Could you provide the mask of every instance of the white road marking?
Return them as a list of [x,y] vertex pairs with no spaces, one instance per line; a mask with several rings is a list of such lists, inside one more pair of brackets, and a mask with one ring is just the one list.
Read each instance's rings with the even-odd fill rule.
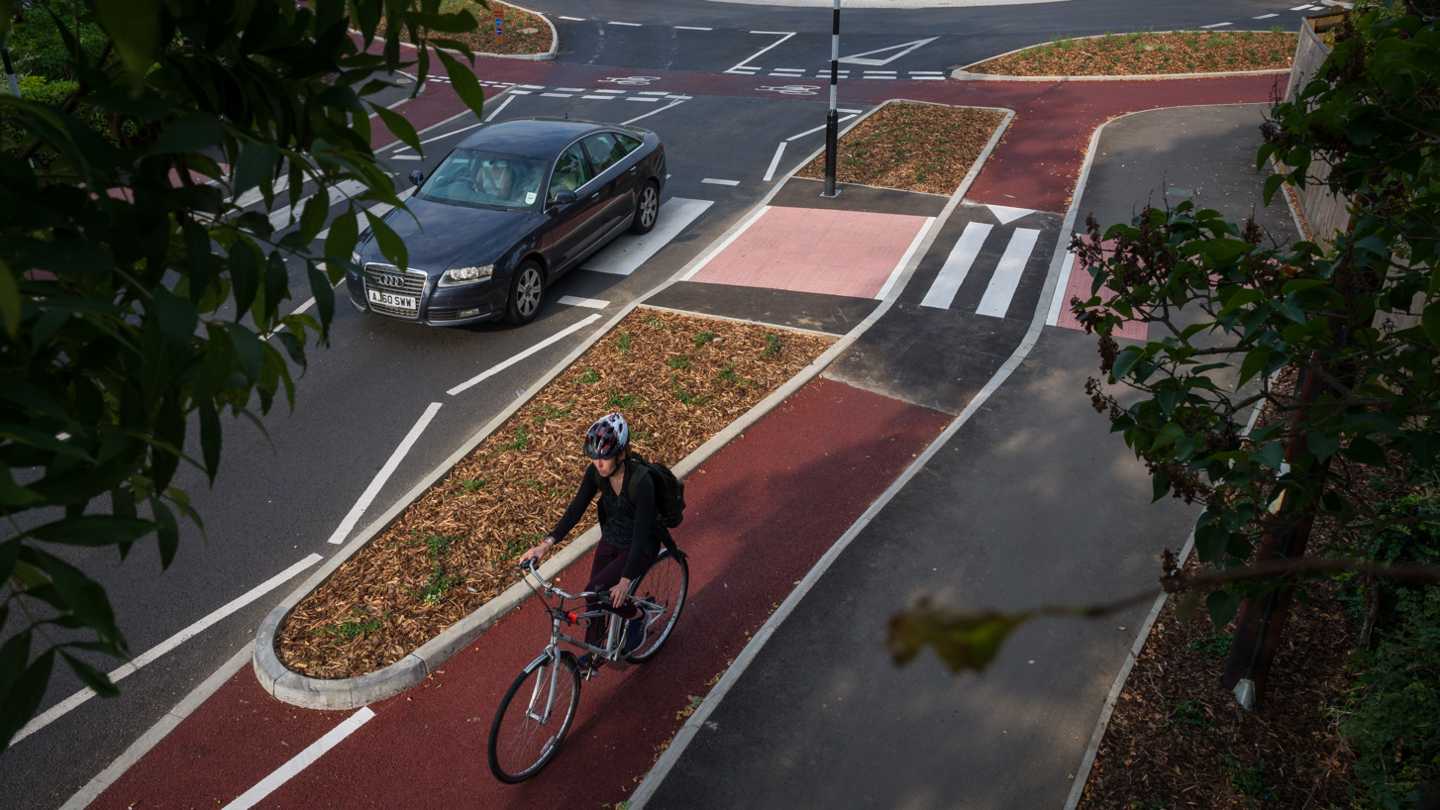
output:
[[499,106],[495,108],[485,120],[488,122],[493,121],[506,106],[513,100],[513,95],[507,94],[505,98]]
[[563,296],[557,300],[557,304],[568,306],[576,306],[597,309],[604,309],[609,305],[609,301],[571,296]]
[[[367,210],[372,214],[378,217],[382,217],[395,207],[390,204],[381,202],[371,206]],[[398,199],[403,201],[413,195],[416,189],[413,185],[397,194]],[[324,240],[328,235],[330,229],[328,227],[317,234],[317,240]]]
[[726,186],[738,186],[739,181],[735,180],[710,178],[703,178],[701,182],[705,184],[712,184]]
[[622,95],[627,92],[623,90],[597,89],[592,92],[603,94],[609,94]]
[[961,236],[948,256],[920,305],[948,310],[984,244],[985,240],[993,226],[986,223],[971,222],[967,224]]
[[689,280],[703,269],[712,260],[726,249],[767,212],[772,208],[767,205],[759,208],[737,229],[726,239],[718,245],[713,247],[704,260],[699,263],[683,276],[681,280]]
[[761,68],[747,65],[762,54],[774,48],[796,35],[796,32],[751,31],[750,34],[780,36],[781,38],[772,44],[761,49],[725,71],[725,73],[742,72],[741,69],[760,70]]
[[1259,20],[1272,18],[1278,16],[1278,14],[1272,13],[1258,16],[1253,18],[1254,19]]
[[881,301],[888,295],[906,266],[938,218],[932,216],[927,218],[926,223],[918,231],[914,239],[893,270],[882,287],[874,298]]
[[1068,289],[1069,279],[1073,271],[1076,255],[1073,249],[1067,251],[1060,275],[1045,323],[1050,326],[1057,325],[1061,309],[1065,302],[1065,295]]
[[394,160],[419,161],[424,159],[421,156],[417,155],[404,155],[399,154],[390,156]]
[[614,100],[618,97],[611,95],[582,95],[581,99],[600,100]]
[[448,390],[446,394],[454,396],[557,342],[602,318],[599,314],[594,314],[567,328],[545,340],[468,380]]
[[310,765],[375,716],[374,712],[368,707],[363,707],[254,786],[243,794],[225,806],[224,810],[246,810],[258,804],[270,794]]
[[606,23],[610,25],[615,25],[631,27],[641,27],[643,24],[627,22],[610,21]]
[[662,96],[667,95],[667,91],[637,91],[637,95],[646,96]]
[[664,107],[657,109],[624,122],[621,125],[627,125],[667,110],[685,102],[689,98],[683,98],[673,101]]
[[540,94],[543,97],[547,97],[570,98],[574,94],[564,93],[545,92]]
[[1200,26],[1201,29],[1211,29],[1228,26],[1234,24],[1230,22],[1222,22],[1220,23],[1212,24],[1210,25]]
[[977,314],[1004,318],[1040,234],[1039,229],[1016,228],[997,266],[977,309]]
[[986,206],[999,221],[999,224],[1004,225],[1029,214],[1034,213],[1031,209],[1026,209],[994,204],[986,204]]
[[[423,140],[419,142],[421,146],[448,138],[465,131],[481,126],[482,122],[476,122],[454,130]],[[411,147],[405,146],[396,150],[397,152],[406,151]],[[510,100],[508,99],[501,104],[501,108]],[[391,157],[400,158],[399,154]]]
[[512,89],[508,92],[514,95],[528,95],[532,92],[528,90],[516,89]]
[[656,226],[650,233],[642,235],[623,234],[585,263],[581,268],[589,271],[617,275],[628,276],[640,267],[677,236],[712,205],[714,201],[683,198],[671,198],[662,205]]
[[[297,574],[323,560],[320,554],[312,554],[202,618],[154,647],[108,674],[112,682],[117,682],[157,659],[224,618],[246,606],[293,578]],[[17,732],[10,742],[12,746],[51,723],[96,695],[88,686],[34,718]]]
[[578,93],[587,92],[586,88],[578,88],[558,87],[554,89],[558,92],[563,92]]
[[[841,58],[837,61],[844,63],[878,66],[884,65],[902,57],[931,42],[935,41],[939,37],[912,41],[869,51]],[[899,51],[893,55],[883,59],[867,58],[875,54],[885,53],[889,51]]]
[[329,544],[339,544],[344,541],[374,499],[439,410],[443,403],[433,402],[428,407],[368,486],[329,539]]
[[[328,188],[329,206],[332,206],[343,200],[348,199],[368,188],[364,183],[354,180],[347,180],[332,186]],[[272,228],[279,229],[288,227],[292,210],[291,206],[285,206],[268,215]],[[314,194],[300,200],[299,205],[303,207]]]
[[[810,129],[786,139],[786,141],[793,141],[811,134],[822,131],[826,128],[826,124]],[[851,114],[839,119],[837,123],[842,123],[856,117],[856,114]]]
[[659,97],[649,96],[630,96],[625,99],[634,102],[657,102],[661,100]]
[[1289,11],[1299,11],[1308,10],[1312,8],[1312,6],[1308,4],[1290,8]]
[[787,145],[787,141],[781,141],[779,144],[763,178],[764,183],[772,180]]
[[682,26],[674,26],[675,29],[680,30],[708,31],[712,31],[714,28],[706,27]]
[[942,76],[912,76],[910,80],[939,80],[944,81],[946,77]]
[[583,18],[578,18],[566,16],[559,16],[558,19],[570,21],[587,21]]
[[543,86],[525,85],[517,85],[518,87],[530,90],[543,90],[547,89]]

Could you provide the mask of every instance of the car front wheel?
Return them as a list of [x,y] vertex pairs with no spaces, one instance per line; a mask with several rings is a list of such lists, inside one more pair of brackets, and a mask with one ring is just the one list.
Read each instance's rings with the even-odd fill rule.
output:
[[639,234],[649,233],[655,226],[658,220],[659,194],[657,185],[653,180],[645,184],[640,193],[637,208],[631,229],[632,233]]
[[516,270],[511,286],[506,315],[507,320],[513,323],[524,324],[532,321],[538,312],[544,290],[544,273],[535,261],[526,261]]

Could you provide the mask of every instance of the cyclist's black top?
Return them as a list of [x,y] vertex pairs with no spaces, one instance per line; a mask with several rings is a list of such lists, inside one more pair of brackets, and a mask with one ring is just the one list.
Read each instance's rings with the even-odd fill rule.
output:
[[600,496],[598,515],[602,533],[602,541],[621,549],[630,549],[622,576],[633,581],[637,577],[640,562],[648,550],[655,549],[665,540],[665,527],[656,520],[655,489],[651,475],[642,476],[636,487],[636,503],[632,504],[627,493],[635,466],[632,462],[627,462],[622,490],[618,495],[609,484],[601,479],[593,464],[588,468],[571,503],[550,534],[559,543],[580,520],[585,510],[598,492]]

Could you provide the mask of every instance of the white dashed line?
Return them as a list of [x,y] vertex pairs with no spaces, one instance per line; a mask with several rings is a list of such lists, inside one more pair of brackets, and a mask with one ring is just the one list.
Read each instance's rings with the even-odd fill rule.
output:
[[566,16],[559,16],[558,19],[570,21],[587,21],[583,18],[578,18]]
[[587,92],[586,88],[578,88],[558,87],[553,89],[558,92],[565,92],[576,93]]
[[609,305],[609,301],[571,296],[566,295],[559,298],[557,302],[561,305],[570,306],[576,306],[597,309],[604,309]]
[[613,100],[618,97],[611,95],[582,95],[581,99],[600,100]]
[[641,27],[642,24],[637,23],[614,21],[610,21],[606,23],[609,25],[614,25],[630,27]]
[[545,92],[540,94],[543,97],[547,97],[570,98],[574,94],[565,93],[561,93]]
[[658,97],[649,96],[651,97],[630,96],[625,98],[627,101],[638,102],[657,102],[662,100]]
[[1252,19],[1260,20],[1272,18],[1278,16],[1278,14],[1273,13],[1257,16]]
[[593,91],[593,92],[601,94],[611,94],[620,95],[625,93],[627,91],[619,90],[601,89]]
[[1200,28],[1205,29],[1211,29],[1228,26],[1234,24],[1230,22],[1222,22],[1220,23],[1212,24],[1210,25],[1200,26]]
[[505,361],[450,389],[447,393],[452,396],[459,394],[479,383],[578,331],[600,319],[600,314],[592,315],[538,343],[526,350],[510,357]]
[[637,91],[637,95],[656,96],[662,96],[667,94],[667,91]]
[[531,91],[527,90],[513,89],[509,91],[512,95],[527,95],[531,94]]
[[248,810],[314,762],[376,715],[372,710],[365,706],[266,777],[259,783],[226,806],[223,810]]
[[682,26],[674,26],[675,29],[680,30],[708,31],[712,31],[714,28],[706,27]]
[[441,407],[442,403],[432,402],[404,438],[385,464],[375,476],[329,539],[329,544],[339,544],[344,541],[366,510],[423,432]]
[[530,90],[543,90],[547,89],[543,86],[523,85],[516,85],[518,87]]
[[709,178],[704,178],[701,182],[705,184],[711,184],[727,186],[738,186],[739,181],[733,180]]
[[786,142],[782,141],[778,146],[776,151],[763,178],[764,183],[772,180],[786,147]]
[[[499,106],[494,109],[486,119],[486,122],[493,121],[506,106],[513,100],[513,95],[507,94],[505,99],[501,102]],[[512,93],[516,91],[509,91]]]

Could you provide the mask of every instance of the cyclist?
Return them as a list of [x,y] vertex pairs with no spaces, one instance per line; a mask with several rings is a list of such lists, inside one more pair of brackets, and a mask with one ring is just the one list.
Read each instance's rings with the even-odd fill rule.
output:
[[[667,528],[656,519],[655,488],[650,475],[639,478],[633,504],[627,492],[638,466],[628,458],[629,429],[621,413],[611,413],[596,421],[587,432],[583,453],[594,462],[587,468],[575,497],[550,534],[520,557],[521,564],[530,559],[539,560],[577,524],[591,501],[599,494],[598,513],[602,536],[594,555],[587,591],[609,592],[610,606],[606,608],[628,622],[625,653],[635,650],[646,636],[651,617],[636,605],[624,603],[631,583],[649,569],[662,545],[674,545]],[[594,621],[586,630],[586,644],[600,646],[603,622]],[[602,661],[589,652],[579,660],[583,670],[596,670]],[[586,610],[595,611],[600,600],[591,598]]]

